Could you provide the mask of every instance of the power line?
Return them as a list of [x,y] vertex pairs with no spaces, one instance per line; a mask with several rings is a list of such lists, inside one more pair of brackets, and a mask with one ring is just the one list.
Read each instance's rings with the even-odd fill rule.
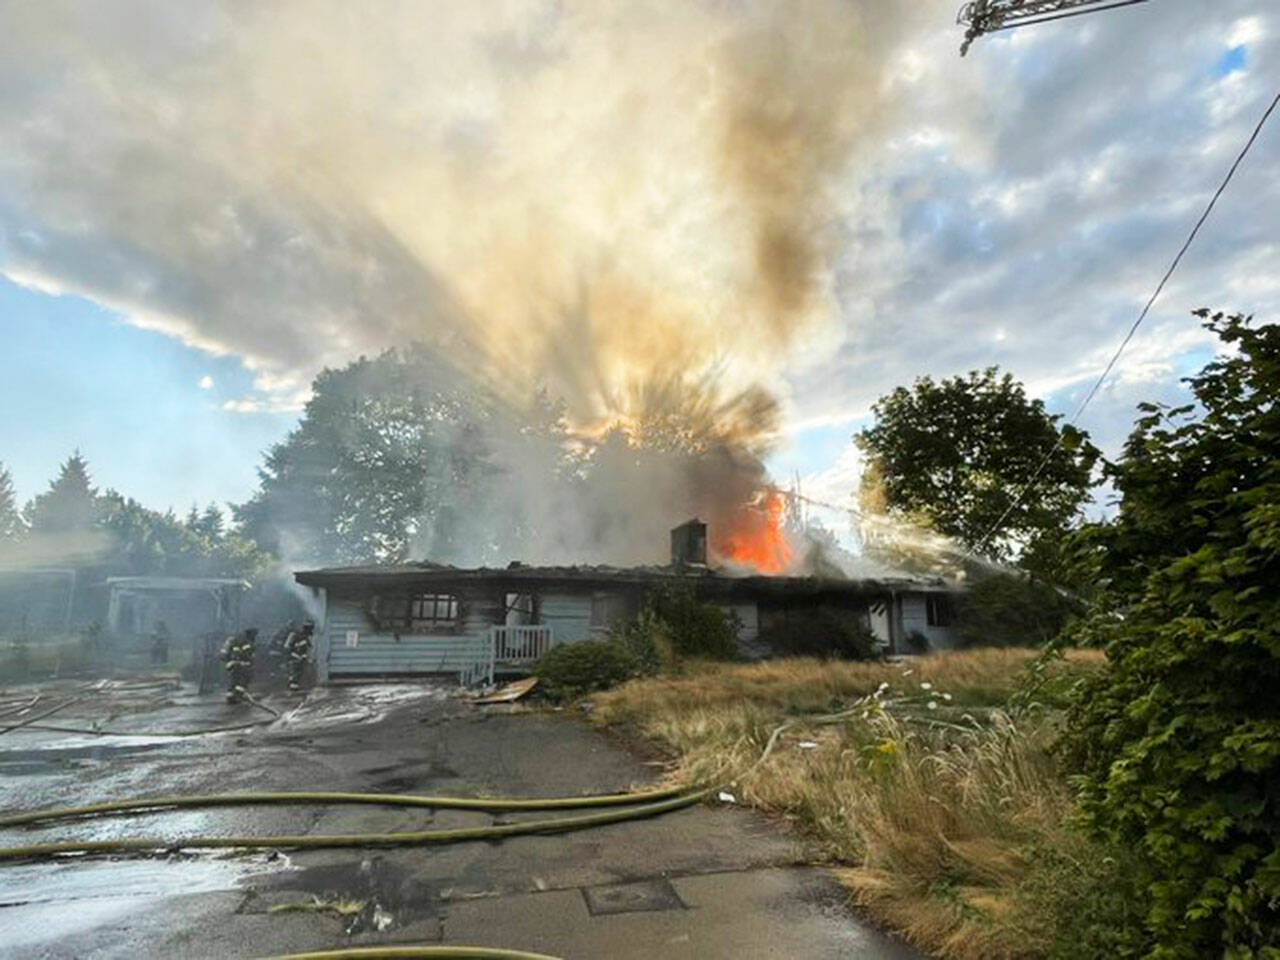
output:
[[[1161,279],[1155,290],[1128,331],[1097,380],[1067,422],[1072,427],[1095,396],[1113,369],[1125,349],[1134,336],[1220,198],[1280,101],[1280,94],[1277,94],[1265,111],[1252,133]],[[982,538],[975,544],[974,551],[978,552],[984,547],[1012,512],[1017,508],[1032,489],[1063,442],[1063,435],[1060,431],[1054,444],[1041,460],[1035,471],[1016,497]]]

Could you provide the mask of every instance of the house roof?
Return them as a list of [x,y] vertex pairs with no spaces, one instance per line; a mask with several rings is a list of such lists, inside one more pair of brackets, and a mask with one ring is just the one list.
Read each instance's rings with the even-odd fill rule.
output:
[[243,580],[226,578],[209,578],[150,576],[129,576],[125,577],[108,577],[104,584],[110,589],[118,588],[132,590],[167,591],[173,592],[196,591],[204,591],[228,588],[249,589],[249,584]]
[[947,592],[956,589],[939,578],[916,577],[846,578],[750,575],[736,576],[719,569],[704,567],[641,566],[625,567],[594,565],[564,566],[532,566],[516,563],[504,568],[464,568],[426,562],[325,568],[294,572],[295,581],[306,586],[323,587],[342,593],[433,585],[439,587],[490,584],[496,588],[518,590],[522,587],[547,586],[599,588],[611,585],[657,585],[665,583],[689,583],[701,592],[730,597],[760,596],[851,595],[881,594],[894,591]]

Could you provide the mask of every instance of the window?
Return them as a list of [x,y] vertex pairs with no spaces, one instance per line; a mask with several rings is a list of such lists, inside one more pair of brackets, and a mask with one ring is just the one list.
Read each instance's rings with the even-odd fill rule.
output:
[[926,598],[927,625],[937,627],[947,627],[952,625],[952,609],[949,597],[942,595],[931,595]]
[[445,594],[415,594],[377,598],[374,607],[375,619],[379,628],[398,633],[432,633],[451,632],[457,627],[459,618],[459,604],[456,596]]
[[590,617],[590,628],[599,630],[607,629],[616,621],[622,619],[626,616],[627,608],[626,598],[615,594],[597,594],[592,597]]

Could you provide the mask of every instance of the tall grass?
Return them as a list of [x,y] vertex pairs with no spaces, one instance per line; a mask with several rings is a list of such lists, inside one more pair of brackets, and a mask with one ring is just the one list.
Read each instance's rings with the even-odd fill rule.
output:
[[[1017,721],[994,705],[1007,701],[1026,681],[1031,652],[1003,649],[943,654],[899,664],[835,663],[804,660],[696,668],[684,676],[638,680],[596,697],[595,716],[605,723],[627,723],[676,749],[681,774],[692,780],[718,778],[741,801],[787,817],[812,843],[816,858],[834,865],[854,900],[881,922],[927,950],[954,960],[995,960],[1050,956],[1062,942],[1063,905],[1087,895],[1102,852],[1068,825],[1073,797],[1050,752],[1054,733],[1051,711],[1031,711]],[[1048,687],[1102,666],[1101,655],[1078,651],[1054,668]],[[812,724],[796,717],[852,705],[856,712],[839,723]],[[794,720],[764,764],[756,763],[771,731],[789,717]]]

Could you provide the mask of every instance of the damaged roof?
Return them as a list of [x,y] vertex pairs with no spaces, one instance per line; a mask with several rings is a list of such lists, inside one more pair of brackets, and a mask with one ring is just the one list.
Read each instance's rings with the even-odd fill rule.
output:
[[515,562],[504,568],[463,568],[427,562],[337,567],[294,572],[294,579],[302,585],[326,588],[344,593],[422,585],[451,586],[490,584],[495,587],[519,589],[536,585],[587,588],[615,585],[657,585],[665,583],[690,583],[703,592],[736,596],[840,594],[881,594],[898,590],[921,592],[950,592],[957,588],[936,577],[845,578],[806,576],[735,575],[720,569],[694,565],[681,567],[655,565],[620,567],[603,565],[533,566]]

